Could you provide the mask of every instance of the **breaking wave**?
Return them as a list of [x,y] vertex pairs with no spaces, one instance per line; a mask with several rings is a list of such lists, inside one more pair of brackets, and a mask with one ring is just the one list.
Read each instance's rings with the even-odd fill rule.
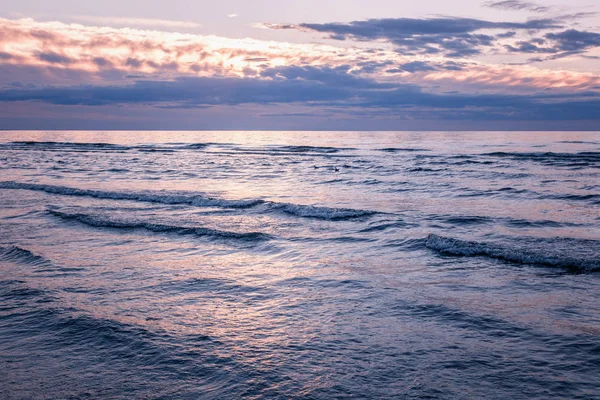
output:
[[522,238],[511,243],[491,243],[470,241],[430,234],[424,242],[427,248],[443,253],[458,256],[483,256],[523,264],[536,264],[582,271],[593,271],[600,270],[600,241],[565,238],[542,239],[534,238]]

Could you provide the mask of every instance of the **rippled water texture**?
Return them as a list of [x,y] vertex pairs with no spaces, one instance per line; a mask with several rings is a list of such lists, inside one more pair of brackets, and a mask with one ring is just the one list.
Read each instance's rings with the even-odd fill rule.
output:
[[0,398],[286,399],[297,398],[600,399],[600,133],[474,133],[48,132],[2,132],[0,138]]

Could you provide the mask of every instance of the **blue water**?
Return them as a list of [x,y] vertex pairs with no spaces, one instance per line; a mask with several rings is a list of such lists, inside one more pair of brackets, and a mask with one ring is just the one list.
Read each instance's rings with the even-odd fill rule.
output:
[[9,132],[0,132],[0,399],[138,398],[157,399],[332,399],[336,398],[527,399],[600,399],[600,133],[558,132],[431,132]]

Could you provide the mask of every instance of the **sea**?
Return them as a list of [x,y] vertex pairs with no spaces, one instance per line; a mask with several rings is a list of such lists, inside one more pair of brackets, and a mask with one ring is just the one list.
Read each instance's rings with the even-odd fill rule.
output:
[[0,131],[0,399],[600,399],[600,132],[348,132]]

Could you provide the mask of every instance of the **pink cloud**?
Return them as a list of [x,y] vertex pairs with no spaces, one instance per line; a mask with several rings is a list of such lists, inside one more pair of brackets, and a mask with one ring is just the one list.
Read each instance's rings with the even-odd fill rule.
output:
[[57,22],[39,22],[31,19],[9,20],[0,18],[0,83],[18,80],[40,83],[114,83],[130,76],[157,79],[170,79],[180,76],[197,76],[258,77],[263,70],[287,66],[337,67],[342,65],[349,66],[349,73],[371,78],[383,82],[412,83],[427,87],[442,86],[447,89],[473,91],[482,89],[511,91],[550,88],[565,90],[591,89],[600,85],[599,74],[551,70],[526,66],[501,66],[472,61],[459,63],[439,57],[405,56],[391,49],[372,49],[361,47],[338,47],[313,43],[301,44],[245,38],[234,39],[210,35],[202,35],[127,28],[114,28]]

